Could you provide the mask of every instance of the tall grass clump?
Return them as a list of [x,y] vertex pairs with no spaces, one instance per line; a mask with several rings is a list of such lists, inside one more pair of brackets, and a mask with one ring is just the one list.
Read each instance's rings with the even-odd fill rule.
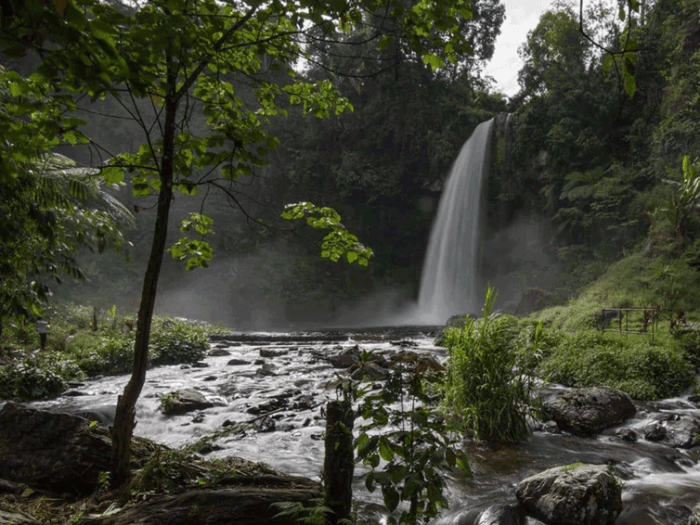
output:
[[482,319],[467,318],[463,329],[448,329],[445,342],[449,352],[445,388],[444,405],[447,411],[458,420],[465,432],[480,440],[492,442],[515,442],[530,434],[526,418],[533,402],[530,377],[517,369],[517,334],[508,318],[492,312],[496,297],[493,290],[489,288],[486,293]]

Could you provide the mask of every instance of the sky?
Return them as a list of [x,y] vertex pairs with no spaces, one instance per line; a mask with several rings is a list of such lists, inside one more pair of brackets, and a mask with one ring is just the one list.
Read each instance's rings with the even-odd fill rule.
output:
[[528,32],[534,29],[539,21],[540,16],[553,2],[549,0],[500,0],[506,9],[506,18],[501,28],[501,32],[496,41],[494,56],[485,68],[485,74],[494,78],[497,84],[497,90],[511,97],[518,91],[517,74],[523,64],[518,55],[518,47],[525,42]]

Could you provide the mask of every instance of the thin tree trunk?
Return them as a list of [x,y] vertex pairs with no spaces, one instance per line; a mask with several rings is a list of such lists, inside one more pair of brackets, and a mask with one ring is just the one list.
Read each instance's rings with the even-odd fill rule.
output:
[[[178,106],[178,98],[171,96],[165,100],[165,122],[163,140],[163,153],[160,168],[160,188],[157,207],[156,220],[150,254],[144,280],[137,322],[134,352],[134,363],[131,377],[118,401],[112,430],[111,487],[117,488],[125,484],[130,478],[131,442],[135,425],[135,406],[145,382],[148,359],[148,348],[152,318],[157,292],[158,281],[166,245],[170,208],[173,192],[175,120]],[[175,93],[176,75],[170,75],[168,81],[173,93]]]

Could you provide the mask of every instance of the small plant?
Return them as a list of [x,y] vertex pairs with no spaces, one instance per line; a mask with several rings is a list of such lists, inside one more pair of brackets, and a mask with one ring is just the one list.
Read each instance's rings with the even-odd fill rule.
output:
[[299,523],[301,525],[326,525],[328,522],[327,516],[332,510],[324,505],[323,499],[313,499],[306,502],[280,502],[272,503],[271,506],[279,511],[272,519],[282,519]]
[[196,462],[194,454],[186,450],[175,449],[158,450],[139,473],[132,483],[135,489],[140,492],[151,492],[164,493],[181,487],[197,485],[199,480],[203,478],[205,470]]
[[0,399],[13,399],[22,401],[54,397],[66,390],[66,384],[62,377],[50,370],[39,368],[27,362],[22,362],[16,365],[0,367]]
[[414,525],[421,518],[427,520],[438,515],[440,509],[448,506],[443,494],[444,482],[443,471],[457,467],[466,475],[471,475],[466,456],[454,446],[453,433],[442,416],[436,409],[428,392],[430,385],[441,381],[437,373],[417,367],[407,372],[400,366],[390,377],[382,389],[369,394],[365,391],[360,393],[361,404],[359,409],[365,424],[360,427],[360,433],[355,444],[358,459],[371,468],[365,479],[366,488],[371,492],[380,487],[387,510],[394,513],[402,501],[408,503],[408,508],[402,511],[397,521],[392,515],[387,522]]

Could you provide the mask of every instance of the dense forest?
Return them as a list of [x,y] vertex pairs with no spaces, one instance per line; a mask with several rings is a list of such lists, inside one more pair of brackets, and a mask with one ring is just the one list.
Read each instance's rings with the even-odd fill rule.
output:
[[[157,309],[166,313],[207,319],[242,328],[263,328],[315,322],[324,323],[361,321],[368,307],[392,309],[415,299],[429,232],[445,177],[459,149],[476,125],[500,113],[511,113],[507,156],[501,156],[489,181],[488,218],[482,249],[482,280],[496,284],[501,307],[514,312],[524,289],[541,287],[563,301],[629,251],[671,235],[676,250],[695,264],[697,217],[678,191],[685,183],[682,160],[689,155],[687,173],[694,173],[699,144],[697,139],[696,58],[699,34],[696,1],[648,1],[621,20],[615,7],[604,2],[583,7],[560,1],[547,10],[519,50],[524,64],[518,75],[520,91],[508,100],[481,71],[493,52],[505,11],[497,0],[478,0],[460,30],[472,53],[434,67],[396,39],[377,45],[369,19],[332,38],[310,39],[304,61],[296,65],[296,74],[311,82],[331,81],[352,111],[339,111],[324,118],[289,102],[262,125],[280,143],[262,160],[251,162],[227,191],[207,191],[174,197],[168,243],[176,242],[181,219],[199,211],[214,219],[210,239],[214,255],[207,268],[185,273],[181,264],[166,258]],[[25,278],[42,284],[38,296],[133,310],[137,308],[156,209],[155,197],[143,191],[137,178],[127,179],[119,190],[101,190],[133,213],[132,226],[124,215],[118,231],[103,223],[121,249],[96,256],[87,242],[75,243],[81,252],[67,275],[84,273],[85,281],[66,280],[57,287],[52,272],[29,271]],[[139,154],[141,128],[108,91],[98,98],[74,95],[75,116],[87,122],[83,132],[91,141],[63,140],[53,150],[77,161],[76,169],[98,165],[114,153]],[[313,230],[279,219],[284,204],[307,200],[338,210],[345,226],[375,252],[367,268],[319,259],[319,236]],[[27,44],[19,55],[11,48],[4,66],[27,76],[42,63]],[[228,75],[243,104],[260,106],[252,81],[244,75]],[[288,78],[271,57],[263,79],[284,86]],[[202,127],[207,116],[202,107],[192,106],[189,125]],[[144,98],[134,106],[150,112],[151,103]]]
[[[600,274],[607,264],[649,239],[649,232],[673,229],[679,248],[692,254],[696,227],[694,216],[680,217],[675,189],[682,180],[682,157],[698,155],[695,84],[698,29],[696,2],[653,2],[644,13],[631,13],[628,27],[617,20],[617,11],[585,12],[583,32],[579,26],[579,7],[560,2],[546,12],[519,51],[525,63],[519,74],[520,92],[508,101],[480,71],[490,57],[505,11],[497,1],[475,2],[475,16],[466,29],[475,54],[436,71],[399,46],[377,49],[374,42],[363,42],[366,27],[342,37],[358,45],[328,44],[312,53],[300,73],[314,81],[331,80],[355,109],[323,120],[290,106],[288,116],[271,118],[266,126],[281,142],[261,166],[236,182],[237,202],[223,192],[207,192],[203,198],[178,197],[174,207],[179,218],[199,208],[214,219],[212,245],[216,256],[208,268],[185,273],[180,264],[166,261],[158,308],[177,315],[201,317],[235,326],[265,328],[295,323],[362,319],[367,309],[362,300],[390,309],[415,299],[427,240],[444,180],[461,145],[478,123],[504,111],[512,114],[509,153],[489,181],[488,225],[482,256],[484,280],[496,284],[504,308],[515,310],[522,289],[537,286],[564,299]],[[125,187],[117,196],[135,212],[136,226],[123,234],[132,244],[129,264],[119,254],[81,255],[87,282],[58,287],[58,297],[135,309],[153,220],[153,203],[142,197],[134,198]],[[346,226],[376,252],[368,269],[318,258],[318,237],[310,231],[278,220],[284,204],[305,200],[338,209]],[[118,112],[109,96],[98,105],[79,101],[78,114],[87,121],[91,132],[109,152],[138,145],[136,123],[109,117]],[[622,56],[617,54],[631,37],[637,50],[623,57],[634,69],[635,92],[628,94]],[[93,152],[86,146],[62,150],[83,164],[89,164]],[[177,238],[177,219],[169,236]]]

